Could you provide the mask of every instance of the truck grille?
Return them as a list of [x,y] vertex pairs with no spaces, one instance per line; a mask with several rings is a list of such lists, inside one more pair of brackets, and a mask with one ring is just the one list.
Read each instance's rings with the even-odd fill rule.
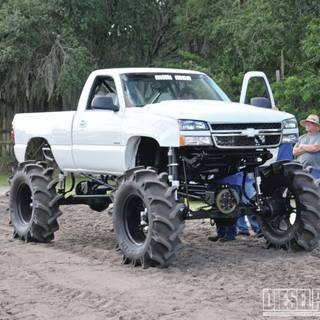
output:
[[217,148],[223,148],[273,148],[278,147],[281,141],[282,133],[282,123],[253,123],[251,124],[247,123],[245,124],[211,124],[212,132],[212,137]]
[[261,129],[281,129],[281,123],[239,123],[235,124],[211,124],[212,131],[213,130],[226,130],[230,131],[239,130],[243,130],[248,128]]
[[278,145],[280,142],[280,135],[274,135],[270,136],[264,135],[260,135],[255,137],[235,136],[218,136],[215,140],[218,146],[223,147],[231,147],[235,146],[244,147],[248,146],[263,147],[273,145]]

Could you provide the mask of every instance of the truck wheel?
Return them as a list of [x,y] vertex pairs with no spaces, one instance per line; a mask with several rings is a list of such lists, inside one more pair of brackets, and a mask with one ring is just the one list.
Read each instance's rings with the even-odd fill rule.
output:
[[264,195],[270,198],[268,202],[272,213],[272,217],[262,218],[262,232],[267,241],[267,244],[276,248],[291,249],[295,251],[305,250],[310,251],[317,247],[320,235],[320,195],[319,190],[312,176],[304,171],[300,164],[293,162],[279,162],[272,165],[263,171],[262,176],[262,180],[261,189]]
[[39,163],[28,161],[28,162],[20,164],[11,181],[10,192],[10,216],[14,231],[14,236],[26,241],[47,242],[51,241],[54,237],[54,232],[59,229],[57,219],[61,214],[56,200],[58,196],[55,191],[55,184],[52,178],[53,168],[46,168],[43,163]]
[[185,225],[180,213],[184,210],[184,205],[175,201],[175,188],[169,187],[165,181],[164,174],[157,175],[154,170],[139,167],[135,170],[130,170],[120,179],[121,183],[119,188],[116,193],[114,202],[113,221],[116,238],[120,249],[123,254],[123,264],[131,263],[134,265],[167,267],[181,245],[179,237]]

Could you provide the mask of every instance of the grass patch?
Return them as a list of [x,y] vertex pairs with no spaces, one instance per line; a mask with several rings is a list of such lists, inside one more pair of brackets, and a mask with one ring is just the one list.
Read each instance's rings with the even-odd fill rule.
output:
[[[208,206],[206,203],[199,201],[190,201],[190,209],[193,211],[195,211]],[[209,208],[205,208],[206,211]]]
[[8,174],[3,172],[0,172],[0,187],[7,186],[8,186]]

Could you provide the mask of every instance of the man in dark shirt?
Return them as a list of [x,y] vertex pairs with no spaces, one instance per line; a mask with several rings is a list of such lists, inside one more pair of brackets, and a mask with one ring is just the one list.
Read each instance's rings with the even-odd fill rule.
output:
[[318,179],[320,178],[320,129],[319,116],[310,114],[305,120],[300,121],[301,125],[307,129],[307,133],[301,136],[296,144],[293,149],[293,155],[296,157],[297,161],[301,162],[305,168],[306,167],[311,166],[312,168],[311,174]]

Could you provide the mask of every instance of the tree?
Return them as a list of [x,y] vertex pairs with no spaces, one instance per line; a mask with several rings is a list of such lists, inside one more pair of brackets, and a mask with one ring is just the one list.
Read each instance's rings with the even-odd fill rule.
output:
[[[141,1],[119,0],[89,0],[85,1],[65,0],[3,0],[0,5],[0,101],[13,107],[18,111],[23,111],[56,109],[57,105],[66,110],[75,105],[82,86],[90,71],[96,68],[139,66],[168,66],[190,68],[204,71],[212,75],[234,100],[238,99],[241,81],[244,73],[249,70],[264,70],[273,81],[276,68],[280,69],[280,56],[283,51],[285,64],[285,74],[288,78],[287,91],[281,87],[285,84],[274,85],[281,104],[289,105],[291,96],[296,105],[303,103],[304,108],[317,101],[317,75],[320,63],[318,44],[320,5],[316,0],[297,1],[229,0],[208,1],[204,0],[151,0]],[[299,83],[303,88],[299,102],[293,92]]]

